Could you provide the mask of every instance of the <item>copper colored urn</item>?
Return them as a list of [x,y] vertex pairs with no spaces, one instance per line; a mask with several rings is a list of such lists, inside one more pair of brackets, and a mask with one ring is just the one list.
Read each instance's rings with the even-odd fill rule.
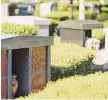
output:
[[12,97],[13,99],[17,91],[18,87],[18,82],[16,78],[18,77],[16,75],[12,75],[12,79],[11,84],[12,88],[11,86]]

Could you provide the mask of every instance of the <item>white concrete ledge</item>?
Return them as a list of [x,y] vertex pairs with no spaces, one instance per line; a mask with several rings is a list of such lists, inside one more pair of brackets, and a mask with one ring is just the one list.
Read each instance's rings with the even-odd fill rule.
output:
[[4,16],[1,18],[1,22],[7,22],[19,24],[33,25],[50,25],[51,23],[50,19],[43,18],[34,16]]

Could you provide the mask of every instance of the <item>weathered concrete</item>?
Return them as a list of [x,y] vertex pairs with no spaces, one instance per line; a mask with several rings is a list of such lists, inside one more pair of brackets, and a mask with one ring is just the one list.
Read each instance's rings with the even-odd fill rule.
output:
[[70,20],[62,21],[58,24],[58,28],[61,28],[59,29],[64,28],[72,29],[76,29],[81,30],[79,29],[83,30],[94,29],[100,28],[103,28],[103,23],[95,20],[86,19],[88,20]]
[[83,46],[85,46],[85,42],[88,36],[90,39],[92,35],[92,29],[102,28],[103,27],[103,23],[95,20],[86,19],[88,20],[70,20],[62,21],[59,23],[57,28],[60,30],[60,36],[62,40],[71,42],[75,41],[73,42],[77,42]]
[[52,44],[53,44],[53,37],[49,37],[35,36],[17,36],[13,37],[4,39],[1,40],[1,49],[4,50],[15,49],[28,48],[38,46],[48,46]]

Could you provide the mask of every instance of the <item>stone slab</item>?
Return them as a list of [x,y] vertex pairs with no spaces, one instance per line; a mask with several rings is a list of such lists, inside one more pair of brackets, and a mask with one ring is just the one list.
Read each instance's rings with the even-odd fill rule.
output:
[[52,22],[48,19],[34,16],[4,16],[2,17],[1,18],[1,22],[7,22],[19,24],[32,25],[50,25],[51,23]]
[[65,29],[60,29],[60,36],[63,41],[68,42],[78,43],[83,46],[84,44],[84,38],[85,34],[83,30],[78,31],[80,30]]
[[8,51],[4,50],[2,51],[1,52],[1,99],[6,99],[8,94],[7,93],[7,87],[8,89],[7,85],[7,81],[8,77],[7,79],[8,74],[7,76],[8,72],[8,70],[7,65],[8,67],[8,61],[7,52]]
[[53,37],[49,37],[35,36],[16,36],[14,37],[9,38],[5,39],[2,39],[1,42],[1,49],[4,50],[15,49],[28,48],[40,46],[49,46],[53,44]]
[[82,31],[82,29],[86,30],[91,29],[103,28],[103,23],[95,20],[91,20],[87,19],[88,20],[70,20],[62,21],[58,24],[58,28],[62,28],[75,29],[81,29]]

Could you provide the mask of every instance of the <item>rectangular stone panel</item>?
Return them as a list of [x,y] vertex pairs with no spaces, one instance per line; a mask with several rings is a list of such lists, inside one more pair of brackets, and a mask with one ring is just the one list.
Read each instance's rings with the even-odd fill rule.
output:
[[46,81],[47,77],[46,72],[47,68],[46,65],[47,67],[46,61],[47,63],[47,57],[46,50],[47,50],[45,46],[41,46],[39,47],[32,47],[31,52],[31,58],[30,59],[31,63],[30,70],[31,68],[30,73],[30,92],[37,92],[45,87],[47,80]]
[[63,41],[67,42],[71,42],[75,43],[75,42],[80,44],[83,45],[84,45],[85,33],[83,30],[79,30],[65,29],[60,29],[60,36]]
[[36,93],[40,91],[38,90],[42,90],[44,86],[41,85],[41,86],[33,88],[32,87],[31,93]]
[[7,78],[6,77],[2,77],[1,80],[1,97],[2,99],[6,99],[7,97]]
[[35,91],[33,90],[37,91],[40,90],[44,88],[46,84],[46,71],[44,69],[43,71],[32,73],[31,80],[31,91]]
[[46,68],[46,47],[33,47],[32,50],[32,60],[31,58],[32,66],[32,71],[34,72],[40,70],[45,70]]
[[7,59],[7,52],[8,51],[4,50],[2,51],[1,52],[1,97],[2,99],[6,99],[7,97],[7,75],[8,71],[7,68],[8,70]]
[[2,76],[7,76],[7,54],[6,50],[2,50],[4,51],[1,51],[1,76],[4,77]]
[[[46,72],[44,71],[40,71],[42,72],[37,72],[32,74],[32,79],[31,77],[32,83],[30,84],[37,86],[42,85],[40,84],[45,84],[46,82]],[[34,87],[33,85],[32,87]]]

